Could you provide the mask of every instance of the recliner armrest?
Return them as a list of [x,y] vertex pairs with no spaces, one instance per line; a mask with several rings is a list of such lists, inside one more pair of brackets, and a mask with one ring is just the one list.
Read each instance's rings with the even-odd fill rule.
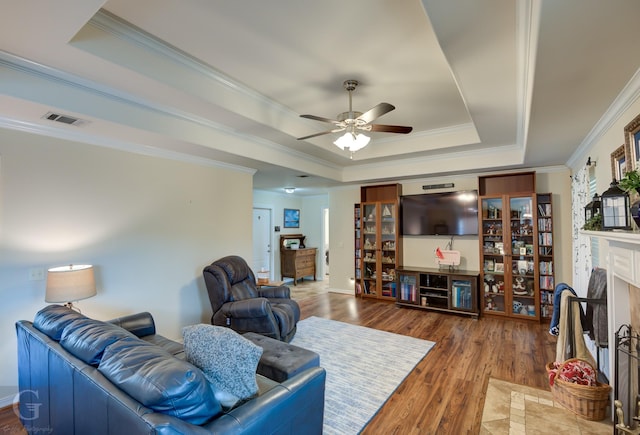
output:
[[272,312],[269,301],[265,298],[253,298],[251,299],[247,299],[225,303],[220,310],[226,317],[235,318],[254,318],[266,316]]
[[285,298],[290,299],[290,288],[287,286],[278,286],[276,287],[262,287],[258,289],[258,292],[261,297],[270,298]]
[[112,319],[107,322],[112,323],[129,331],[138,337],[143,337],[156,334],[155,323],[152,316],[149,312],[143,312]]

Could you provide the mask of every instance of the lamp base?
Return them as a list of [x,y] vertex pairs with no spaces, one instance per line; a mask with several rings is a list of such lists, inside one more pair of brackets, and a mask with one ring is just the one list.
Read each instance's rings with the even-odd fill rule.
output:
[[81,314],[81,310],[78,307],[74,306],[72,302],[68,302],[64,304],[64,306]]

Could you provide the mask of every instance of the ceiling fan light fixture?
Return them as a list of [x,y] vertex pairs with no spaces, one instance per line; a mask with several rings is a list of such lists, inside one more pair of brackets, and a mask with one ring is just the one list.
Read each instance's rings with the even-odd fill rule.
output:
[[294,193],[296,189],[295,187],[285,187],[284,189],[285,193],[290,194]]
[[343,150],[346,150],[351,152],[355,152],[367,146],[371,138],[361,133],[356,134],[351,132],[347,132],[334,141],[334,144]]

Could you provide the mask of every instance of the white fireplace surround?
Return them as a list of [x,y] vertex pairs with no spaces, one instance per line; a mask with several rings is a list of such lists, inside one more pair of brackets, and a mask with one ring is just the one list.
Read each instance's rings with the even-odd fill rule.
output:
[[609,357],[608,366],[610,373],[606,373],[611,383],[614,378],[615,366],[614,362],[615,354],[613,350],[615,345],[615,333],[623,324],[632,324],[630,298],[630,285],[640,288],[640,233],[624,232],[580,231],[582,235],[601,238],[600,247],[605,249],[607,274],[608,339],[610,351],[608,353]]

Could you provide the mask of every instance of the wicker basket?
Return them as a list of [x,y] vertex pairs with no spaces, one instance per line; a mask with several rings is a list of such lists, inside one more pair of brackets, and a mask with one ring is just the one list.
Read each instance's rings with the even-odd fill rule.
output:
[[[603,420],[606,416],[611,388],[610,385],[597,382],[595,386],[586,386],[565,381],[556,376],[553,385],[551,389],[554,400],[579,416],[588,420],[595,421]],[[581,361],[587,364],[593,368],[591,364],[587,361],[575,358],[565,361],[558,369],[558,373],[560,373],[564,365],[573,361]],[[553,369],[553,363],[549,363],[546,367],[548,373]]]

